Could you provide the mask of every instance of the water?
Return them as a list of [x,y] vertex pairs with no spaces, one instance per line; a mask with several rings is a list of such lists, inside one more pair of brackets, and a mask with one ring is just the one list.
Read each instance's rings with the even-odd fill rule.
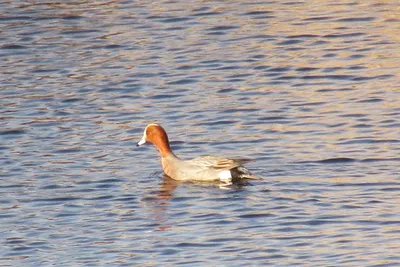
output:
[[[0,266],[390,266],[400,266],[400,202],[400,149],[399,22],[397,1],[336,1],[332,3],[320,1],[272,1],[260,2],[176,1],[154,2],[149,1],[67,2],[52,3],[42,2],[9,1],[0,4],[0,95]],[[217,185],[180,184],[163,177],[157,152],[151,146],[136,148],[134,141],[120,141],[133,135],[139,140],[145,126],[151,122],[161,123],[168,130],[174,151],[185,158],[206,154],[255,158],[256,162],[246,165],[250,170],[264,179],[246,187],[221,188]]]

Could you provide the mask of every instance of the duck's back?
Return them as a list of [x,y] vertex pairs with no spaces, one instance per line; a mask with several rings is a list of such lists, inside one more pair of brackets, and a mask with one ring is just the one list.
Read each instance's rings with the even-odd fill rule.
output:
[[189,160],[182,160],[172,154],[162,159],[163,170],[168,176],[175,180],[190,181],[218,181],[231,182],[234,177],[232,174],[236,174],[237,173],[230,170],[235,170],[249,160],[245,159],[230,159],[213,156],[204,156]]

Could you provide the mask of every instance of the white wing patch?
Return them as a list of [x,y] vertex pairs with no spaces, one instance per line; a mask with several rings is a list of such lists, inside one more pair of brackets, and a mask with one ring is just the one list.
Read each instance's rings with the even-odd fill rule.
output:
[[218,174],[221,181],[227,183],[231,183],[232,176],[231,175],[231,171],[229,170],[225,170],[220,172],[218,173],[220,174]]

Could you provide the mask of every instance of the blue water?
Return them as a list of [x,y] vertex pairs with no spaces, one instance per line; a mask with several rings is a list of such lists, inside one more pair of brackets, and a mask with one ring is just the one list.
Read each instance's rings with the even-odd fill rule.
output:
[[[399,266],[400,262],[400,149],[399,22],[397,1],[371,2],[275,1],[259,2],[177,1],[153,2],[149,1],[61,2],[56,3],[12,1],[0,3],[0,258],[0,266],[362,266]],[[256,159],[246,167],[263,179],[245,187],[223,187],[213,184],[178,183],[163,176],[158,154],[151,145],[135,148],[135,141],[122,141],[128,137],[140,139],[145,126],[152,122],[160,123],[167,129],[175,153],[186,159],[205,154]]]

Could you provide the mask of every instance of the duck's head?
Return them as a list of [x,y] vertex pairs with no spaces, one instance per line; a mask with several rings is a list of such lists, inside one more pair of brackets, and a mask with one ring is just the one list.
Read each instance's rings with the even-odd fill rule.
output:
[[167,134],[163,127],[162,128],[159,124],[155,124],[153,123],[148,125],[147,125],[144,131],[142,139],[137,143],[137,146],[140,146],[148,142],[149,142],[156,146],[157,148],[160,152],[162,156],[163,157],[170,153],[171,151]]

